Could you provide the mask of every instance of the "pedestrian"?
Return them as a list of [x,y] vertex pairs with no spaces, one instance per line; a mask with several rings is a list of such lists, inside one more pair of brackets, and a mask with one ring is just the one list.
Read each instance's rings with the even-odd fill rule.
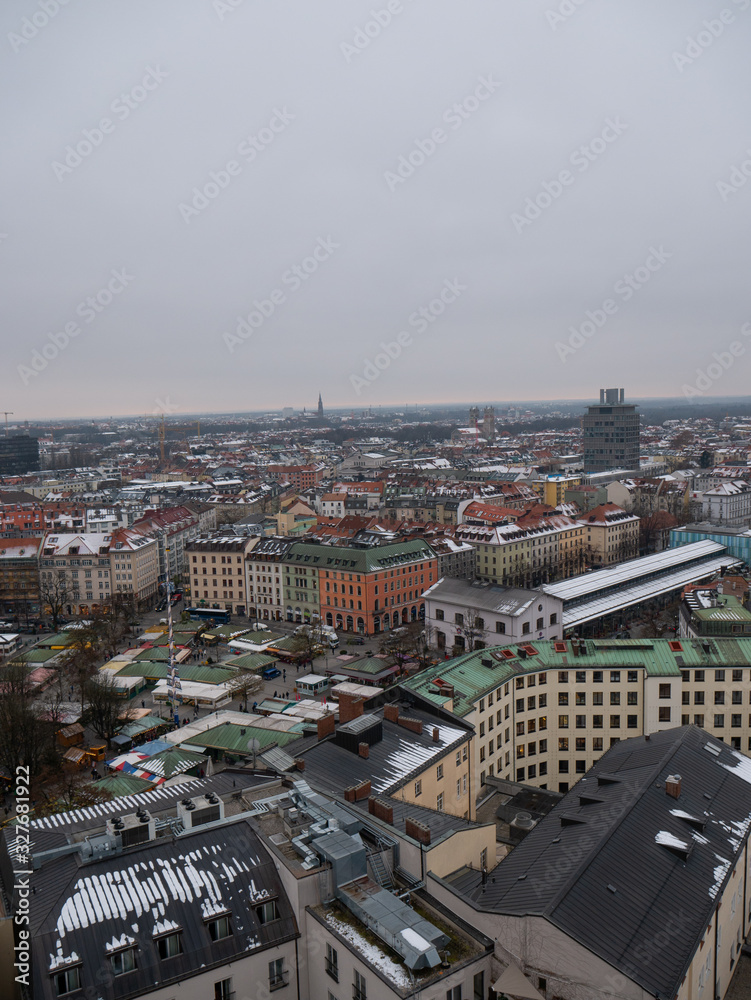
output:
[[275,689],[274,696],[272,696],[276,699],[278,697],[278,693]]
[[142,700],[141,705],[142,703],[142,708],[145,708],[145,700]]
[[286,681],[286,668],[284,668],[283,671],[283,680]]

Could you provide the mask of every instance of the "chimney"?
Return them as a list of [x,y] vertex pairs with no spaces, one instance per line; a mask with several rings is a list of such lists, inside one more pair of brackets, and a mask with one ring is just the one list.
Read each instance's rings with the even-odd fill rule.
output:
[[342,693],[339,698],[339,721],[341,725],[362,716],[364,708],[364,698],[346,693]]
[[384,800],[375,796],[370,796],[368,800],[368,810],[369,814],[373,815],[377,818],[393,826],[393,807]]
[[398,725],[418,735],[422,735],[423,727],[422,721],[404,716],[398,716]]
[[383,714],[383,718],[391,722],[397,723],[399,715],[399,710],[397,705],[391,704],[384,705]]
[[432,738],[434,743],[438,743],[439,741],[439,731],[438,727],[434,727],[432,731]]
[[358,753],[361,758],[368,759],[369,757],[369,743],[360,742],[358,746]]
[[666,780],[665,785],[666,793],[673,798],[678,799],[681,793],[681,777],[678,773],[674,775],[669,775]]
[[405,834],[413,839],[426,846],[431,844],[431,832],[429,827],[409,817],[405,817]]
[[333,713],[330,713],[317,720],[317,740],[320,741],[327,736],[332,735],[335,731],[335,718]]
[[298,771],[305,771],[305,760],[301,758],[299,759],[295,759],[295,766]]

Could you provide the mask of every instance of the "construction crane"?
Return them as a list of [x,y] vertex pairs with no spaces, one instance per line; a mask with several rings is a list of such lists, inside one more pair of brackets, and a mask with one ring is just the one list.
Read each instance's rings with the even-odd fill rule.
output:
[[159,428],[160,459],[161,468],[164,469],[165,465],[165,416],[162,412],[161,422]]
[[7,419],[9,415],[13,415],[14,411],[3,411],[5,418],[5,436],[8,437],[8,419]]

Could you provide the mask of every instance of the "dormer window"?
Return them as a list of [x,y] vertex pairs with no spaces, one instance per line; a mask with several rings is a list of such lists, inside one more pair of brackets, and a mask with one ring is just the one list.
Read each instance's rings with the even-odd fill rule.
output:
[[212,941],[218,941],[226,938],[232,936],[231,914],[224,914],[213,918],[206,923],[209,935]]
[[81,988],[81,965],[75,965],[55,973],[52,978],[55,985],[56,996],[63,996],[73,992]]
[[181,934],[179,930],[161,936],[155,939],[155,942],[160,959],[165,960],[179,955],[183,953]]
[[113,952],[110,956],[110,960],[112,971],[114,976],[120,976],[136,970],[136,949],[133,947],[129,947]]

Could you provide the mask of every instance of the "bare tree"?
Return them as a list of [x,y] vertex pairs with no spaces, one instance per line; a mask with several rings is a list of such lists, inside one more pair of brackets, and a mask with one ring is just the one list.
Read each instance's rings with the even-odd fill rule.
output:
[[484,620],[481,614],[481,610],[475,607],[470,606],[465,608],[462,616],[463,624],[457,628],[457,634],[463,636],[465,643],[465,649],[469,652],[482,647],[478,646],[480,642],[484,643],[486,633]]
[[40,609],[49,608],[49,613],[52,619],[53,630],[57,630],[59,621],[64,615],[66,608],[73,602],[73,590],[66,571],[63,569],[43,571],[40,578]]
[[82,718],[83,723],[89,726],[101,738],[106,740],[108,744],[113,737],[118,734],[133,717],[133,709],[127,709],[123,713],[123,700],[118,692],[113,678],[105,671],[87,680],[84,684],[83,694],[86,705]]
[[35,778],[47,768],[56,767],[57,759],[54,744],[55,722],[44,718],[41,706],[35,704],[33,688],[29,680],[29,669],[23,662],[16,662],[8,665],[3,672],[3,691],[0,700],[0,764],[12,775],[21,764],[30,768],[30,777]]
[[43,788],[39,789],[42,799],[35,807],[35,816],[44,816],[111,801],[112,797],[110,793],[101,789],[80,771],[66,768],[57,778],[45,784]]

